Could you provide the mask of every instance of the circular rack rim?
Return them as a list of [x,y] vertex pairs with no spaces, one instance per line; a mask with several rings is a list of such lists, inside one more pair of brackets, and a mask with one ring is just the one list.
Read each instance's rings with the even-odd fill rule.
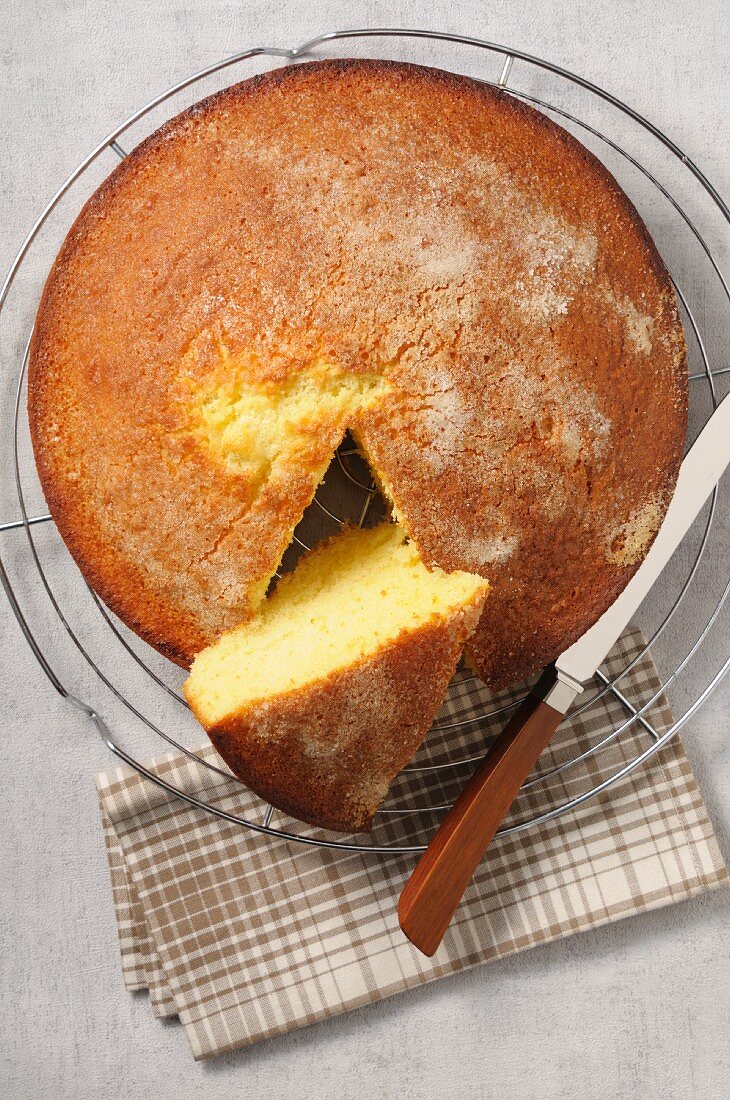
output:
[[[316,48],[330,42],[361,38],[410,38],[453,43],[504,57],[502,69],[496,87],[581,127],[628,161],[661,193],[692,233],[712,267],[730,305],[730,289],[706,241],[678,201],[643,164],[612,139],[577,116],[542,99],[508,87],[510,71],[515,60],[549,72],[604,100],[635,122],[665,147],[692,175],[728,222],[730,210],[701,170],[670,138],[636,111],[605,90],[566,69],[522,51],[475,38],[441,32],[399,28],[362,28],[328,32],[292,49],[257,47],[233,54],[181,80],[150,100],[109,133],[80,163],[57,190],[31,228],[17,254],[0,289],[0,314],[26,254],[60,200],[96,159],[109,148],[121,158],[127,154],[116,139],[149,112],[193,84],[224,69],[260,56],[279,58],[285,63],[309,57]],[[642,716],[692,660],[721,611],[730,590],[729,581],[692,646],[656,692],[637,709],[628,703],[616,686],[664,631],[684,598],[700,566],[712,525],[718,493],[715,489],[697,554],[679,593],[665,617],[640,651],[611,679],[599,673],[599,691],[571,713],[581,713],[609,691],[622,703],[630,715],[597,744],[524,784],[530,788],[598,752],[636,722],[643,725],[654,737],[647,748],[596,786],[544,812],[501,829],[497,835],[506,835],[528,829],[569,811],[603,791],[641,765],[668,742],[692,716],[730,668],[730,658],[725,661],[684,712],[662,736],[657,735]],[[23,612],[4,565],[0,557],[0,581],[26,641],[55,690],[74,707],[89,718],[112,753],[158,787],[186,803],[255,832],[318,847],[384,855],[422,852],[426,845],[362,844],[303,835],[270,825],[273,808],[269,806],[261,823],[225,811],[171,785],[116,743],[98,711],[65,687],[50,663]],[[32,527],[50,519],[50,515],[29,516],[25,505],[19,459],[18,430],[30,340],[28,340],[18,376],[13,415],[15,485],[22,519],[0,524],[0,532],[23,529],[45,591],[72,642],[104,683],[125,706],[151,730],[177,749],[230,781],[230,774],[196,755],[158,728],[103,674],[67,622],[43,570],[33,538]],[[713,408],[717,405],[714,378],[730,371],[730,367],[711,370],[702,334],[682,290],[674,283],[702,360],[702,371],[690,376],[690,381],[706,381]],[[181,696],[155,674],[124,638],[91,588],[91,595],[109,628],[141,668],[180,704],[186,705]],[[457,725],[474,724],[506,712],[518,704],[519,699],[461,722],[442,724],[435,728],[446,730]],[[409,770],[422,771],[467,765],[480,758],[462,758],[439,765],[411,766]],[[372,490],[357,482],[366,495],[360,522],[364,521]],[[379,811],[400,815],[414,812],[419,807]],[[339,519],[317,500],[322,511],[339,524]],[[431,806],[430,810],[443,810],[447,807]]]

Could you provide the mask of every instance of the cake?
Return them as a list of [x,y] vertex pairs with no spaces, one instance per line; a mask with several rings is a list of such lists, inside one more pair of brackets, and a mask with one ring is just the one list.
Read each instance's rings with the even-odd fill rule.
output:
[[114,612],[158,650],[187,668],[197,653],[258,612],[275,569],[345,430],[351,430],[425,565],[488,577],[492,590],[470,644],[470,659],[485,682],[500,688],[543,666],[580,635],[623,589],[652,542],[673,491],[685,434],[687,390],[684,340],[670,279],[637,212],[604,167],[564,129],[502,91],[452,73],[384,61],[338,60],[287,66],[229,88],[172,119],[127,156],[84,207],[51,269],[37,316],[29,368],[29,417],[38,470],[51,513],[85,577]]
[[489,585],[478,576],[425,569],[414,546],[397,526],[387,523],[369,530],[352,529],[336,536],[300,560],[294,572],[286,575],[252,620],[227,633],[196,657],[184,690],[189,703],[223,760],[255,791],[280,809],[315,825],[348,832],[366,830],[392,779],[414,755],[440,707],[467,638],[477,624]]

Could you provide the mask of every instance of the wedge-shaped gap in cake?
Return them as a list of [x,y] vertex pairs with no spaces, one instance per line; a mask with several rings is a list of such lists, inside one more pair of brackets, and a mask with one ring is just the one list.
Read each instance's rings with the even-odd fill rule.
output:
[[[343,526],[371,528],[384,521],[390,515],[391,507],[378,488],[368,462],[349,430],[344,435],[316,491],[314,500],[306,509],[284,554],[277,572],[279,576],[292,572],[302,555],[336,533]],[[268,596],[275,590],[279,578],[275,575],[269,584]]]

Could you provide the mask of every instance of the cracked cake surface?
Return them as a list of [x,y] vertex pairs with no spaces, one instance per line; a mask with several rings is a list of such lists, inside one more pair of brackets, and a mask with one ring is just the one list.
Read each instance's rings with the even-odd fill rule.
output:
[[685,345],[669,277],[637,213],[610,175],[588,151],[544,115],[485,85],[447,72],[382,61],[322,61],[287,67],[231,87],[171,120],[127,157],[86,205],[67,237],[46,284],[30,354],[29,419],[41,481],[58,527],[86,577],[115,612],[155,647],[182,665],[221,634],[254,614],[295,528],[346,429],[350,429],[426,564],[484,575],[492,589],[471,643],[471,659],[484,680],[499,688],[544,665],[585,630],[617,595],[644,556],[663,518],[681,460],[686,418]]

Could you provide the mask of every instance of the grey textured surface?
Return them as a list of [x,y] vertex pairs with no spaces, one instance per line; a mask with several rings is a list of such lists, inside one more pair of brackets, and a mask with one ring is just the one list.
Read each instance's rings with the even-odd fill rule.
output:
[[[144,996],[128,996],[121,986],[115,928],[91,773],[110,764],[108,752],[52,690],[30,655],[6,606],[0,600],[3,816],[0,844],[2,907],[0,915],[0,1094],[10,1097],[195,1097],[319,1097],[505,1097],[718,1098],[728,1094],[730,1013],[730,898],[725,891],[522,955],[210,1064],[193,1065],[180,1028],[153,1020]],[[725,3],[621,0],[450,2],[439,0],[380,2],[241,3],[230,0],[90,0],[5,0],[0,6],[1,265],[5,268],[34,217],[60,180],[114,123],[172,81],[248,44],[288,45],[338,25],[417,25],[483,36],[549,57],[608,87],[664,128],[704,169],[722,192],[727,192],[728,15]],[[727,680],[688,725],[684,738],[726,858],[730,857],[730,684]],[[664,250],[686,273],[686,285],[701,314],[712,322],[718,305],[656,208],[646,215]],[[671,694],[678,713],[717,666],[728,641],[725,626]],[[668,667],[697,631],[702,608],[693,603],[682,617],[682,630],[655,648],[659,668]],[[728,258],[707,204],[692,191],[691,210]],[[21,552],[0,538],[21,583],[28,577]],[[715,549],[715,576],[727,573],[727,528]],[[59,625],[49,625],[50,644],[67,653]],[[1,336],[3,358],[17,352],[13,336]],[[18,514],[3,490],[1,519]],[[646,623],[658,621],[659,597],[644,612]],[[450,58],[433,51],[418,55],[447,65]],[[4,360],[1,399],[10,400]],[[76,672],[79,662],[66,655],[64,668]]]

